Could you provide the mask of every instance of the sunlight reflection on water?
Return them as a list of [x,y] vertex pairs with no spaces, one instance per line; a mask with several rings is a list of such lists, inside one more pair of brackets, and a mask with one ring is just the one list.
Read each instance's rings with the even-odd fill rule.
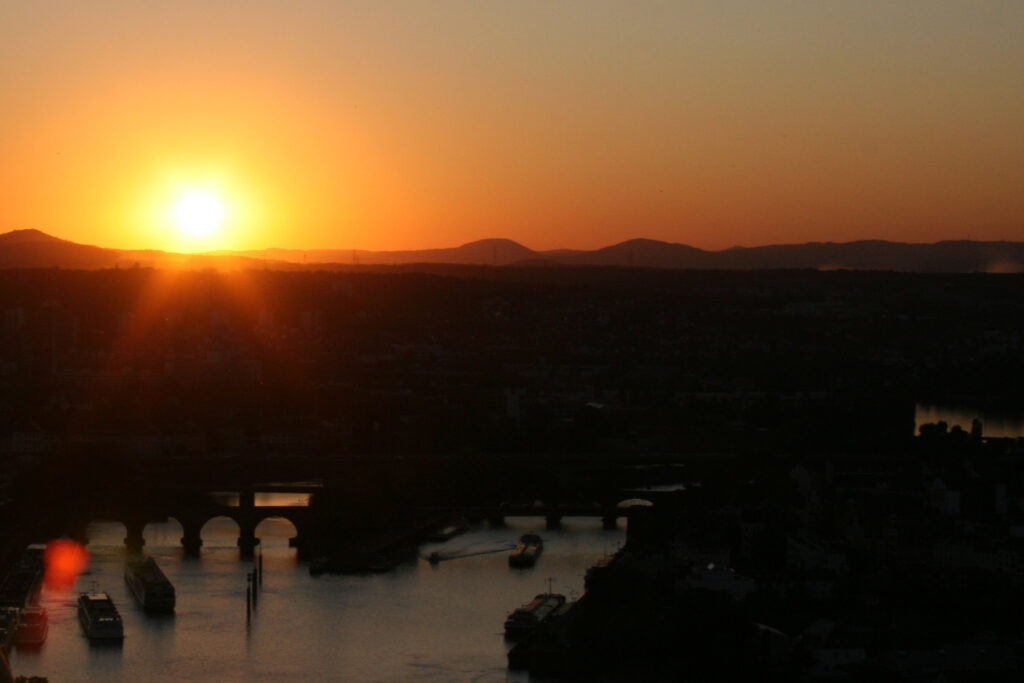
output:
[[[124,526],[112,521],[91,524],[88,548],[94,560],[71,593],[42,592],[41,600],[52,616],[49,640],[38,652],[13,652],[12,663],[16,675],[44,675],[61,682],[171,680],[247,681],[330,680],[375,681],[530,680],[525,674],[508,672],[502,625],[507,614],[552,582],[554,590],[574,597],[582,593],[584,571],[624,542],[624,528],[602,531],[600,518],[569,518],[561,531],[547,531],[540,517],[514,519],[502,530],[480,525],[444,544],[426,544],[418,550],[423,558],[435,549],[454,554],[506,547],[525,531],[541,533],[546,548],[535,569],[510,570],[506,551],[485,553],[431,565],[421,558],[382,574],[312,577],[287,542],[295,528],[285,519],[268,519],[259,526],[265,575],[257,607],[247,629],[245,610],[246,575],[254,565],[239,560],[235,522],[217,517],[203,527],[204,544],[199,559],[184,558],[180,547],[181,527],[174,519],[145,527],[145,551],[154,556],[176,588],[179,601],[175,615],[160,618],[144,614],[134,602],[122,578]],[[77,591],[89,588],[93,582],[111,594],[125,621],[124,646],[114,649],[91,647],[81,633],[73,606]]]

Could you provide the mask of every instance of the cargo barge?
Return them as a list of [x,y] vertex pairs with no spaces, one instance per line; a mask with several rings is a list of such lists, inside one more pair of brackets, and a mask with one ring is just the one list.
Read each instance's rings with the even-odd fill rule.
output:
[[547,593],[537,594],[532,601],[516,609],[513,613],[509,615],[504,624],[505,636],[510,639],[520,639],[528,636],[566,602],[565,598],[562,594]]
[[174,611],[176,602],[176,596],[174,587],[151,556],[130,558],[126,561],[124,577],[132,593],[146,612],[170,613]]
[[543,542],[540,536],[533,534],[524,534],[508,558],[509,567],[530,567],[534,565],[537,559],[543,550]]

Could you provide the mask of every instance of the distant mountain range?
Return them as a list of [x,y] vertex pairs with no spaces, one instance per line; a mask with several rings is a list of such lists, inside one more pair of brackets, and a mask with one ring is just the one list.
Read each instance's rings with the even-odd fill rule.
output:
[[1024,242],[946,241],[924,244],[868,240],[843,243],[820,242],[754,247],[736,247],[719,251],[708,251],[682,244],[637,238],[596,250],[567,250],[535,251],[509,239],[485,239],[451,248],[403,251],[269,249],[261,251],[225,251],[200,254],[181,254],[152,250],[121,250],[80,244],[57,238],[36,230],[17,230],[0,235],[0,268],[43,268],[95,269],[140,266],[149,267],[315,269],[422,264],[555,267],[588,265],[682,269],[843,269],[924,272],[1024,272]]

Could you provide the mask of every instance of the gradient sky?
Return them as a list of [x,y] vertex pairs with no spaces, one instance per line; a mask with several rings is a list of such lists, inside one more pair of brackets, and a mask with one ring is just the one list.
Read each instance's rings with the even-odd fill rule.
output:
[[[717,249],[737,245],[872,238],[920,242],[963,238],[1024,240],[1024,1],[878,1],[496,0],[330,1],[0,0],[0,231],[33,227],[66,239],[112,247],[188,250],[262,247],[395,249],[452,246],[483,237],[508,237],[534,248],[592,248],[640,236]],[[229,214],[218,235],[189,241],[167,217],[177,194],[202,187],[220,194]]]

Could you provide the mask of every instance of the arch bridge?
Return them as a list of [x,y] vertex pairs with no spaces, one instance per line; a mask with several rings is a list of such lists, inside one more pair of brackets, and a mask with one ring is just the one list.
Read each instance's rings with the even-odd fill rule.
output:
[[126,498],[110,499],[104,503],[90,503],[71,514],[65,525],[76,539],[86,541],[86,528],[91,520],[103,519],[122,523],[126,529],[125,545],[129,552],[141,552],[145,543],[143,532],[147,524],[173,518],[181,524],[183,531],[181,542],[186,555],[197,556],[202,546],[201,530],[208,521],[218,517],[231,518],[239,527],[238,546],[243,557],[251,557],[259,541],[255,533],[258,525],[267,518],[285,518],[294,525],[297,535],[289,540],[289,545],[296,548],[300,557],[307,557],[313,536],[314,512],[308,504],[268,504],[258,501],[262,493],[315,494],[323,487],[318,483],[254,485],[241,488],[226,487],[204,492],[174,491],[151,492]]

